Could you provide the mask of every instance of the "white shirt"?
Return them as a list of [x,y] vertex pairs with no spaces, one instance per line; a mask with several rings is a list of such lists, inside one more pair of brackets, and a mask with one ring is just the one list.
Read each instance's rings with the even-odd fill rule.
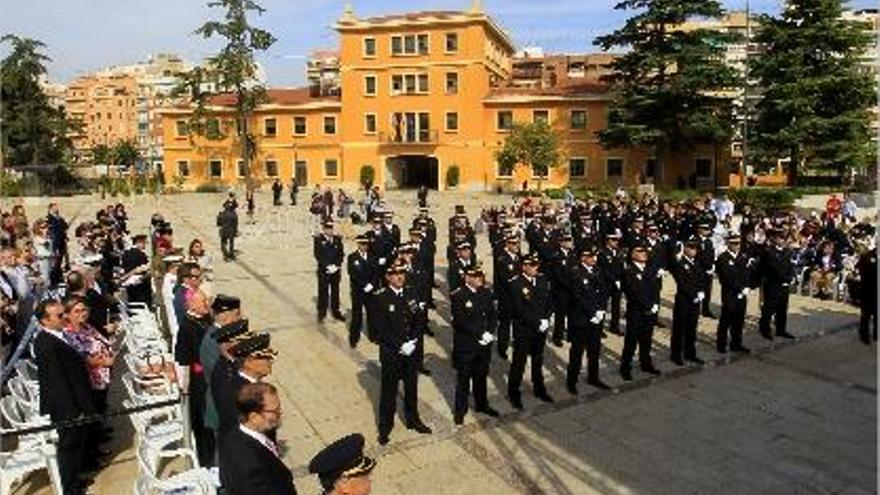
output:
[[253,378],[246,374],[240,371],[237,374],[245,380],[250,383],[257,383],[258,381],[257,379]]
[[260,432],[253,430],[249,428],[243,424],[239,424],[239,428],[242,432],[255,440],[264,446],[277,457],[278,453],[276,444],[270,440],[267,436]]

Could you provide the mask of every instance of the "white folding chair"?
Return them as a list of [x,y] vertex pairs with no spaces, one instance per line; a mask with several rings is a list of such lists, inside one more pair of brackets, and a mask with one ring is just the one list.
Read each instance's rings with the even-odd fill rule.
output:
[[[164,493],[214,495],[216,491],[216,485],[209,470],[198,467],[163,478],[159,475],[158,459],[154,461],[142,445],[136,452],[139,469],[139,474],[134,486],[134,495],[151,495],[157,493]],[[198,466],[198,461],[194,452],[190,449],[177,449],[166,452],[170,456],[188,458],[193,466]]]

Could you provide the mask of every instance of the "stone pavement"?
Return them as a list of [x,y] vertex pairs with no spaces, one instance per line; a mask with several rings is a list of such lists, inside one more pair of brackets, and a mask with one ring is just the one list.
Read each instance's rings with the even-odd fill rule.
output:
[[[409,431],[398,420],[388,446],[379,448],[374,437],[379,378],[378,350],[366,340],[355,350],[348,349],[346,324],[333,321],[319,326],[315,320],[315,278],[309,233],[314,224],[305,206],[272,208],[269,195],[259,194],[254,225],[242,214],[237,263],[217,262],[213,291],[240,295],[253,328],[271,331],[274,346],[280,352],[271,381],[280,387],[284,421],[278,436],[286,441],[285,461],[294,469],[299,493],[319,493],[316,481],[305,472],[308,461],[322,446],[351,431],[361,431],[379,464],[373,475],[374,494],[440,494],[743,493],[876,493],[876,348],[859,344],[853,331],[858,312],[847,305],[792,296],[788,329],[800,338],[794,342],[768,342],[756,335],[757,294],[750,297],[745,344],[757,352],[747,357],[717,355],[713,348],[715,320],[701,319],[698,354],[709,362],[706,366],[678,368],[669,362],[668,347],[673,282],[665,283],[661,320],[667,324],[655,333],[654,357],[664,376],[655,379],[636,372],[634,383],[624,384],[616,371],[623,339],[614,335],[603,341],[602,378],[616,389],[601,394],[584,383],[577,399],[565,392],[564,373],[568,349],[547,346],[545,377],[556,404],[544,404],[531,397],[528,377],[524,386],[525,411],[516,412],[504,398],[508,362],[493,357],[489,388],[490,402],[503,413],[499,420],[469,414],[463,427],[453,426],[451,408],[455,381],[449,362],[451,335],[445,289],[435,290],[438,309],[430,318],[438,337],[426,339],[426,364],[434,375],[419,378],[421,416],[434,428],[434,435],[422,436]],[[188,194],[159,198],[137,198],[130,203],[133,231],[145,226],[151,212],[160,211],[174,223],[176,240],[181,246],[198,236],[219,257],[214,218],[223,196],[214,194]],[[439,227],[438,278],[443,276],[447,219],[456,203],[464,203],[472,219],[482,205],[507,203],[508,198],[491,194],[433,193],[431,211]],[[128,438],[123,438],[111,466],[100,473],[92,490],[101,494],[130,493],[137,470]],[[415,214],[415,193],[389,195],[403,231]],[[90,217],[98,199],[72,198],[63,200],[64,211]],[[44,478],[36,477],[16,493],[46,493]],[[363,228],[342,224],[347,252],[353,247],[352,237]],[[479,259],[490,260],[486,237],[478,234]],[[348,306],[346,276],[341,289],[344,310]],[[124,432],[126,424],[118,420],[117,429]],[[712,293],[717,307],[718,285]]]

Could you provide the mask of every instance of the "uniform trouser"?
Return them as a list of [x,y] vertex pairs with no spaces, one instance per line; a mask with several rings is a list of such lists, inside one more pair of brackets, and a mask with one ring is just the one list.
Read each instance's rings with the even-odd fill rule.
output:
[[568,324],[567,317],[569,311],[570,301],[566,294],[554,294],[554,328],[552,336],[554,340],[560,340],[565,338]]
[[599,359],[601,351],[600,325],[594,325],[590,324],[583,328],[569,328],[569,340],[571,343],[569,354],[569,361],[567,371],[567,383],[572,385],[576,384],[579,375],[582,367],[583,358],[585,353],[587,357],[587,377],[590,382],[599,380]]
[[290,194],[290,197],[291,205],[294,206],[297,204],[297,198],[296,194]]
[[639,360],[642,367],[652,367],[651,350],[654,318],[646,315],[640,315],[628,313],[626,317],[627,322],[621,359],[621,369],[629,370],[631,367],[631,363],[637,347],[639,351]]
[[716,342],[716,346],[718,350],[726,350],[729,336],[730,340],[730,346],[734,349],[742,347],[742,336],[746,312],[746,305],[744,299],[741,304],[722,304],[721,313],[717,329]]
[[507,303],[503,301],[499,298],[498,303],[498,308],[497,339],[498,337],[497,347],[500,352],[506,352],[510,344],[511,336],[511,323],[510,311]]
[[787,316],[789,301],[789,295],[788,287],[784,286],[776,286],[774,287],[764,287],[762,292],[763,294],[763,300],[761,308],[761,314],[759,322],[759,329],[762,334],[770,335],[770,321],[773,317],[776,329],[776,334],[782,334],[786,332]]
[[455,417],[462,417],[468,412],[470,390],[472,384],[476,411],[488,409],[487,388],[487,377],[489,370],[489,350],[484,350],[475,355],[458,360],[456,367],[457,371],[454,410]]
[[234,259],[235,255],[234,243],[235,235],[229,236],[221,236],[221,251],[224,259]]
[[873,337],[873,340],[877,340],[878,335],[877,326],[877,311],[876,300],[872,301],[863,299],[861,301],[861,308],[859,330],[860,339],[865,342],[869,342]]
[[702,289],[705,294],[705,298],[702,302],[701,311],[705,315],[710,313],[710,304],[713,284],[713,280],[712,276],[708,276],[708,282],[704,283]]
[[366,305],[368,295],[359,290],[351,290],[351,320],[349,326],[349,343],[353,345],[358,343],[360,339],[362,329],[363,315]]
[[545,345],[545,334],[540,333],[529,338],[514,338],[512,360],[509,372],[508,387],[508,396],[512,398],[518,398],[522,395],[520,390],[527,358],[531,360],[531,374],[533,391],[535,395],[542,395],[546,393],[543,375],[543,357]]
[[196,450],[198,459],[201,466],[209,467],[214,465],[216,445],[213,430],[206,426],[204,420],[204,414],[207,389],[207,385],[201,375],[194,375],[190,384],[189,407],[189,415],[191,428],[196,444]]
[[682,356],[687,359],[692,359],[696,357],[696,339],[700,308],[698,304],[691,301],[686,300],[687,296],[682,297],[676,297],[673,310],[673,325],[670,344],[671,356],[672,360],[681,360]]
[[58,466],[63,495],[77,495],[83,493],[79,477],[82,468],[86,437],[89,429],[87,425],[58,429],[58,439],[57,450]]
[[621,303],[622,295],[622,291],[614,289],[610,290],[610,319],[609,330],[615,333],[619,333],[620,329]]
[[328,274],[324,273],[322,268],[318,274],[318,298],[317,305],[318,315],[321,319],[326,316],[329,302],[330,311],[334,314],[339,313],[339,292],[340,276],[338,272],[334,274]]
[[420,421],[417,406],[417,393],[418,363],[415,359],[401,357],[381,362],[381,380],[378,429],[380,434],[388,435],[393,428],[397,401],[398,384],[402,380],[404,384],[404,415],[407,425]]
[[281,205],[281,197],[280,193],[276,194],[273,194],[273,205],[277,206],[280,205]]

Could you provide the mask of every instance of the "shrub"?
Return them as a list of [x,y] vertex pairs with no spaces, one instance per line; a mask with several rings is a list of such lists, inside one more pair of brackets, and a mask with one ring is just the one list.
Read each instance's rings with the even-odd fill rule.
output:
[[785,188],[781,188],[745,187],[746,188],[729,189],[728,194],[729,198],[735,203],[738,208],[745,203],[752,205],[752,207],[759,210],[770,211],[790,209],[801,195],[799,191]]
[[200,193],[218,193],[224,191],[224,187],[221,183],[213,182],[208,182],[200,184],[196,187],[195,192]]
[[452,188],[456,187],[459,183],[460,177],[460,170],[458,165],[452,165],[447,169],[446,178],[446,186]]
[[374,184],[375,179],[375,168],[371,165],[363,165],[360,169],[360,184],[365,186]]

